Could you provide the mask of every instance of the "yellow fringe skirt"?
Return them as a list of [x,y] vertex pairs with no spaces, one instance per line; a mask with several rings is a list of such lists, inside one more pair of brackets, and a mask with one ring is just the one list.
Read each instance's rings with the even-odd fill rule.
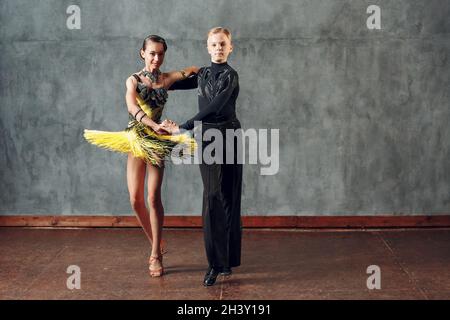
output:
[[148,127],[135,120],[131,120],[128,127],[125,131],[112,132],[92,130],[84,129],[84,136],[87,141],[99,147],[118,152],[125,153],[132,153],[134,156],[154,165],[162,166],[165,158],[170,155],[176,145],[182,144],[180,151],[183,151],[183,155],[192,155],[197,146],[196,141],[187,134],[169,135],[162,135],[158,134]]

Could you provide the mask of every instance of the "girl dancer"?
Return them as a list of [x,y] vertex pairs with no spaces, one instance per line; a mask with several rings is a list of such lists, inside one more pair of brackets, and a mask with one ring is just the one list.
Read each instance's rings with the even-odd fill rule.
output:
[[[167,90],[174,82],[184,79],[198,71],[197,67],[190,67],[180,71],[165,73],[160,72],[160,68],[163,63],[167,46],[166,42],[161,36],[151,35],[144,39],[140,54],[144,62],[144,68],[131,76],[126,80],[126,102],[130,120],[126,129],[119,132],[109,132],[93,130],[84,130],[84,137],[92,144],[111,150],[128,154],[127,167],[127,181],[131,205],[143,229],[151,244],[151,252],[149,260],[149,272],[152,277],[157,277],[163,275],[161,240],[164,215],[164,210],[161,199],[161,188],[164,170],[164,158],[169,155],[173,148],[180,143],[187,145],[188,149],[192,152],[195,147],[195,140],[186,134],[171,135],[161,126],[161,115],[168,97]],[[148,192],[147,198],[149,211],[146,207],[144,193],[146,172],[148,172],[147,184]],[[150,86],[143,85],[143,81],[150,84]]]

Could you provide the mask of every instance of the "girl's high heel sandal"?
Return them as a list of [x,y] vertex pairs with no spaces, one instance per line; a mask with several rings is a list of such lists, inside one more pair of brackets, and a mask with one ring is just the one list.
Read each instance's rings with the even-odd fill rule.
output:
[[150,256],[149,264],[149,268],[150,276],[153,277],[159,277],[163,275],[162,255],[158,256]]

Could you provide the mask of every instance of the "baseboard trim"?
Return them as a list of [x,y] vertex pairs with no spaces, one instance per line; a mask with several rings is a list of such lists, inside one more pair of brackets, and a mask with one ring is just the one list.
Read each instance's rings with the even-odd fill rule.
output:
[[[242,223],[244,228],[399,228],[442,227],[450,227],[450,214],[448,215],[440,215],[390,216],[386,215],[382,216],[242,216]],[[10,215],[6,216],[0,216],[0,227],[80,227],[84,228],[95,227],[140,227],[136,217],[132,216],[29,216]],[[164,226],[176,228],[198,228],[202,226],[201,216],[169,216],[165,216]]]

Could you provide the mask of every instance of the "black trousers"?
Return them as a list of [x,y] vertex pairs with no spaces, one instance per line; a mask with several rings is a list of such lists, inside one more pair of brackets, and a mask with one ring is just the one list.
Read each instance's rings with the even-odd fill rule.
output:
[[[226,129],[239,129],[241,126],[238,120],[236,119],[223,124],[216,124],[202,123],[202,129],[203,133],[207,130],[213,128],[220,130],[223,138],[223,164],[219,163],[207,164],[203,162],[199,165],[204,187],[202,215],[205,247],[209,266],[217,268],[226,267],[235,267],[240,265],[241,259],[241,237],[242,233],[241,214],[241,205],[242,177],[243,167],[242,162],[237,164],[239,142],[240,138],[236,137],[233,141],[226,141],[226,137],[225,133]],[[232,164],[226,164],[226,144],[233,142],[234,147],[233,151],[234,155]],[[203,151],[212,142],[203,142]]]

